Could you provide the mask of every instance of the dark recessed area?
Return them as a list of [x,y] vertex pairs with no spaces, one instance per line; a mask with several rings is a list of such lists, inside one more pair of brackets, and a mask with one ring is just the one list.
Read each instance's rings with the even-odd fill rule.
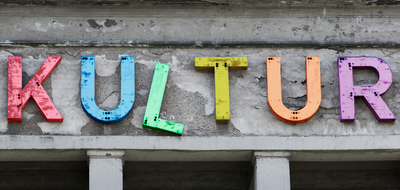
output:
[[80,162],[30,162],[0,162],[0,190],[45,190],[50,189],[73,190],[85,190],[89,189],[89,168],[86,161]]
[[253,169],[250,162],[125,162],[124,171],[124,189],[141,189],[152,190],[161,189],[170,190],[177,189],[201,190],[205,189],[210,190],[248,190],[251,180]]
[[[134,162],[126,161],[123,170],[123,181],[124,189],[144,190],[163,189],[168,190],[180,189],[196,190],[209,189],[246,190],[252,190],[253,167],[250,162]],[[291,190],[320,190],[324,189],[347,190],[375,189],[386,190],[396,190],[400,189],[400,162],[396,161],[378,161],[374,162],[290,162],[291,176]],[[0,162],[0,189],[25,189],[29,190],[50,189],[63,189],[67,190],[78,189],[89,189],[89,168],[86,161],[78,162]]]
[[363,161],[365,162],[290,162],[291,172],[290,176],[291,178],[291,189],[294,190],[368,190],[376,189],[383,190],[400,190],[400,161],[381,161],[369,162]]

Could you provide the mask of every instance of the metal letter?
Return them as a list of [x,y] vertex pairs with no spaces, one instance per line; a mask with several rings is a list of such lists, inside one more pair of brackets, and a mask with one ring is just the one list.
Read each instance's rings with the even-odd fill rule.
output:
[[290,123],[301,123],[306,121],[310,119],[314,116],[318,109],[321,101],[321,88],[320,65],[320,60],[318,55],[314,57],[306,57],[305,63],[306,67],[307,103],[305,107],[299,110],[294,111],[288,109],[283,105],[281,93],[281,76],[280,57],[267,57],[267,93],[268,104],[271,110],[276,117],[285,122]]
[[195,57],[195,70],[209,70],[214,69],[215,73],[215,94],[216,116],[216,122],[229,122],[230,118],[229,99],[229,77],[228,68],[233,69],[239,69],[243,70],[247,69],[248,62],[247,61],[247,57]]
[[[355,109],[354,98],[358,98],[362,97],[376,118],[380,122],[393,122],[396,118],[394,115],[380,96],[388,90],[392,82],[392,73],[388,64],[380,58],[374,57],[339,57],[337,60],[338,67],[339,85],[340,114],[340,122],[351,122],[355,120]],[[375,85],[371,86],[353,86],[353,67],[362,68],[369,68],[374,70],[378,73],[379,79]]]
[[48,123],[49,122],[63,122],[63,118],[54,105],[44,89],[43,89],[42,85],[47,78],[58,64],[61,60],[61,56],[49,56],[31,79],[22,90],[22,56],[9,56],[8,59],[8,108],[7,112],[8,116],[8,122],[21,122],[22,120],[21,114],[22,110],[25,106],[30,98],[31,96]]
[[166,85],[168,75],[170,66],[169,65],[157,62],[155,68],[153,77],[150,91],[147,105],[144,117],[143,126],[145,128],[153,129],[172,133],[182,135],[184,124],[177,123],[165,120],[158,118]]
[[91,117],[95,121],[106,124],[110,124],[119,122],[125,118],[129,113],[133,107],[135,95],[135,73],[134,56],[121,56],[121,101],[119,105],[116,109],[108,111],[104,111],[97,106],[95,102],[95,60],[94,56],[81,56],[81,102],[83,109],[87,115]]

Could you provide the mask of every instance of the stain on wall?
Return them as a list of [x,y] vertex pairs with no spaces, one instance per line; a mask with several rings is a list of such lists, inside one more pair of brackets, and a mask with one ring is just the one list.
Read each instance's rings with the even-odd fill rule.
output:
[[[23,111],[23,121],[19,123],[6,123],[6,111],[0,115],[0,127],[3,134],[63,134],[86,135],[169,135],[165,133],[141,128],[155,63],[160,62],[171,65],[165,93],[160,113],[161,118],[185,124],[184,136],[208,136],[221,135],[226,136],[271,135],[282,136],[299,135],[303,136],[324,135],[358,135],[399,134],[398,121],[391,123],[379,123],[362,100],[356,100],[356,121],[352,123],[339,123],[339,104],[336,61],[338,56],[360,56],[364,55],[380,57],[390,65],[393,73],[393,84],[382,97],[396,117],[400,115],[400,99],[399,92],[400,70],[398,66],[400,58],[400,50],[395,48],[377,49],[347,49],[342,52],[328,49],[288,48],[202,48],[103,48],[84,47],[76,48],[26,47],[22,48],[0,48],[0,65],[0,76],[4,79],[0,89],[0,109],[6,110],[7,106],[7,55],[23,55],[24,81],[28,81],[43,62],[48,55],[60,55],[63,59],[43,85],[64,118],[64,123],[47,123],[32,100]],[[120,123],[107,125],[98,123],[92,120],[83,112],[80,102],[80,56],[96,56],[96,103],[104,109],[114,109],[120,102],[120,56],[135,56],[136,93],[133,111]],[[266,74],[265,60],[267,56],[280,56],[282,71],[282,96],[285,106],[293,110],[301,109],[305,104],[306,93],[304,57],[309,56],[321,56],[321,80],[322,100],[319,110],[311,120],[301,124],[288,124],[281,121],[274,116],[267,105]],[[231,122],[225,124],[215,124],[214,71],[195,71],[194,66],[194,57],[218,57],[248,56],[248,70],[232,70],[229,74]],[[377,75],[369,70],[355,72],[355,85],[369,85],[376,80]]]

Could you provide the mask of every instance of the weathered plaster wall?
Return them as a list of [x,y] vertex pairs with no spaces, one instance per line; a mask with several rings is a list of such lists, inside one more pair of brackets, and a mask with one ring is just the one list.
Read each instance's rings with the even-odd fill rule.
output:
[[[399,66],[400,48],[400,6],[398,2],[389,0],[381,1],[293,1],[176,1],[61,1],[0,1],[0,86],[0,110],[0,130],[2,134],[37,135],[41,134],[80,135],[170,135],[141,127],[149,93],[155,62],[170,63],[171,69],[161,111],[161,118],[185,124],[184,136],[228,136],[271,135],[282,136],[399,134],[398,121],[391,123],[378,123],[362,100],[356,100],[356,122],[340,124],[336,60],[338,56],[376,56],[386,61],[393,70],[393,84],[383,98],[395,115],[400,117],[399,94],[400,70]],[[62,61],[43,85],[64,118],[64,123],[47,123],[32,100],[23,110],[23,121],[19,123],[8,123],[6,119],[7,99],[7,55],[23,55],[23,83],[26,84],[48,55],[62,55]],[[120,101],[120,57],[124,55],[135,56],[136,82],[135,104],[133,110],[122,122],[111,125],[100,124],[87,117],[80,104],[80,56],[96,56],[96,101],[99,107],[107,110],[114,109]],[[267,105],[266,74],[266,56],[282,56],[282,88],[284,104],[293,110],[303,108],[306,99],[305,56],[321,56],[322,95],[321,105],[317,113],[310,121],[295,125],[282,122],[274,116]],[[227,124],[215,124],[214,71],[195,71],[194,66],[194,57],[213,57],[217,56],[247,56],[249,61],[248,70],[230,70],[230,93],[231,121]],[[377,76],[373,71],[355,71],[355,85],[375,84]]]
[[[254,135],[276,135],[280,136],[295,135],[358,135],[399,134],[398,121],[391,123],[379,123],[361,99],[356,101],[356,121],[352,123],[339,123],[339,114],[337,65],[336,61],[338,56],[374,56],[382,58],[390,65],[393,73],[393,83],[383,98],[393,113],[398,117],[400,116],[399,94],[400,68],[399,69],[400,50],[395,48],[348,49],[341,51],[326,49],[292,48],[133,48],[97,48],[77,47],[61,48],[40,47],[2,48],[0,52],[1,67],[0,72],[2,79],[0,91],[2,99],[0,103],[1,115],[1,129],[3,134],[62,134],[85,135],[169,135],[164,133],[141,128],[155,65],[158,62],[170,64],[171,68],[160,114],[161,118],[185,124],[183,135],[197,136],[218,135],[231,136]],[[24,84],[29,80],[49,55],[62,55],[62,61],[43,85],[64,118],[64,123],[50,123],[45,120],[32,100],[23,110],[23,123],[6,123],[7,97],[7,55],[23,55],[23,78]],[[282,91],[284,104],[291,109],[298,109],[305,105],[306,96],[304,56],[320,56],[321,62],[322,101],[317,114],[310,120],[301,124],[288,124],[281,121],[273,115],[267,104],[266,73],[266,56],[282,56]],[[89,118],[83,111],[80,102],[80,56],[96,56],[96,101],[99,107],[107,110],[114,109],[119,104],[120,96],[120,58],[123,55],[135,56],[135,81],[136,89],[134,109],[121,123],[106,125],[98,123]],[[215,124],[214,77],[213,71],[195,71],[194,66],[194,58],[206,56],[248,56],[249,65],[247,70],[229,70],[230,91],[231,121],[227,124]],[[355,71],[355,84],[361,85],[374,84],[377,80],[377,74],[368,70]]]
[[[87,150],[125,150],[124,187],[153,188],[203,186],[209,188],[232,187],[247,189],[250,175],[238,170],[236,166],[230,166],[231,171],[215,170],[224,164],[210,165],[210,161],[243,161],[248,162],[252,160],[254,151],[287,151],[291,153],[290,161],[299,161],[303,168],[312,169],[310,162],[304,167],[303,162],[318,161],[382,161],[399,160],[399,121],[392,123],[378,123],[362,100],[356,100],[356,122],[340,124],[336,60],[338,56],[376,56],[386,61],[393,70],[393,84],[383,98],[395,115],[399,118],[400,44],[400,0],[390,0],[182,0],[0,0],[0,111],[0,160],[7,162],[0,163],[3,186],[26,187],[39,189],[74,181],[62,187],[75,189],[88,187],[87,173],[71,171],[79,165],[70,161],[82,161],[86,169]],[[30,101],[24,109],[22,123],[7,123],[7,55],[21,55],[23,59],[23,85],[27,83],[48,55],[61,55],[62,60],[43,86],[64,118],[64,123],[47,123],[34,103]],[[266,69],[266,56],[282,56],[282,88],[284,104],[291,109],[298,109],[305,105],[306,96],[304,56],[321,56],[322,96],[321,105],[317,113],[310,121],[295,125],[282,122],[273,115],[267,104]],[[114,109],[120,101],[120,57],[124,55],[135,56],[136,95],[133,110],[123,121],[112,125],[106,125],[95,122],[83,112],[80,101],[80,56],[96,56],[96,103],[105,110]],[[291,164],[292,189],[309,189],[320,187],[333,187],[355,189],[364,187],[389,188],[398,186],[398,172],[375,171],[294,171]],[[227,124],[215,124],[214,71],[195,71],[194,58],[200,56],[247,56],[249,61],[248,70],[230,70],[231,121]],[[141,128],[156,61],[172,65],[160,114],[161,118],[185,124],[183,137]],[[359,70],[354,72],[354,85],[370,85],[376,83],[378,77],[373,71]],[[214,170],[204,172],[179,164],[201,161]],[[37,165],[31,161],[52,161],[55,166],[69,169],[61,171],[37,170],[50,167],[44,163]],[[175,168],[178,164],[184,171],[160,171],[159,161],[168,161],[167,168]],[[129,171],[129,161],[147,161],[148,165],[140,164],[139,170]],[[371,162],[364,162],[362,169],[371,168]],[[4,171],[6,168],[19,168],[19,171]],[[63,165],[53,161],[68,161]],[[52,180],[42,181],[50,176]],[[182,161],[174,164],[170,161]],[[16,181],[24,183],[11,184]]]
[[[163,45],[190,45],[194,46],[239,45],[245,46],[253,44],[286,45],[300,44],[309,46],[322,45],[380,45],[391,46],[400,44],[399,32],[400,24],[399,3],[390,0],[380,1],[332,1],[328,0],[312,1],[246,1],[240,0],[225,4],[220,1],[213,1],[217,4],[208,4],[210,1],[192,1],[156,3],[151,1],[145,1],[141,3],[121,0],[111,5],[99,5],[94,3],[102,1],[84,1],[80,3],[76,2],[72,5],[56,6],[29,4],[7,3],[0,7],[0,18],[2,22],[0,44],[46,44],[71,45],[75,44],[112,46],[131,45],[146,45],[150,44]],[[127,5],[120,2],[132,3]],[[55,1],[60,4],[64,1]]]

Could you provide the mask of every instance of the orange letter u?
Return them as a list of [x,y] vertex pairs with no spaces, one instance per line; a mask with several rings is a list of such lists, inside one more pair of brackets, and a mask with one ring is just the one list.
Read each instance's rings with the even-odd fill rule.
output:
[[299,110],[294,111],[289,109],[285,107],[282,101],[281,90],[281,76],[280,57],[267,57],[267,93],[268,104],[271,110],[276,117],[285,122],[295,124],[304,122],[310,119],[314,116],[318,109],[321,101],[321,94],[320,59],[318,55],[313,57],[307,57],[305,62],[306,66],[306,74],[307,96],[307,102],[305,107]]

